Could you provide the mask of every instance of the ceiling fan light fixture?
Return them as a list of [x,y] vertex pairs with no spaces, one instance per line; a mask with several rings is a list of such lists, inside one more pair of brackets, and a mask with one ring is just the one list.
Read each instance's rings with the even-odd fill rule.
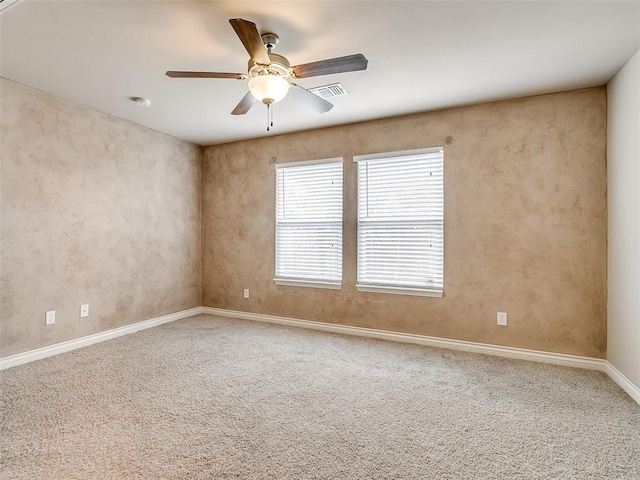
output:
[[249,89],[254,97],[259,101],[265,104],[270,104],[279,102],[286,96],[289,90],[290,84],[285,78],[275,75],[267,74],[265,75],[259,75],[254,77],[249,80]]

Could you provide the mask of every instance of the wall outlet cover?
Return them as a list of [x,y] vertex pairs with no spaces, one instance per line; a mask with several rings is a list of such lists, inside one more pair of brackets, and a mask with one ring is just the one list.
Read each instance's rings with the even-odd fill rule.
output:
[[45,317],[45,324],[47,325],[51,325],[55,324],[55,310],[51,311],[47,311]]
[[83,318],[88,317],[89,315],[89,305],[87,304],[82,304],[80,307],[80,317]]

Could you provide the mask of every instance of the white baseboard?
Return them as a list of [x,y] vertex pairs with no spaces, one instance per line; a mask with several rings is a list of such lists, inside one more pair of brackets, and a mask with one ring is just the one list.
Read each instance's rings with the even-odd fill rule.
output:
[[581,368],[603,371],[640,405],[640,388],[606,360],[587,357],[502,346],[381,330],[260,314],[208,307],[196,307],[190,309],[159,317],[57,344],[6,357],[0,359],[0,370],[42,359],[97,343],[199,314],[207,314],[296,327],[356,336],[436,347],[468,352]]
[[625,392],[639,404],[640,404],[640,388],[636,385],[623,374],[614,366],[610,362],[606,361],[606,372],[612,380],[618,384]]
[[23,364],[73,350],[104,341],[157,326],[202,313],[202,306],[158,317],[102,332],[71,340],[40,348],[22,353],[0,358],[0,370]]
[[595,370],[606,371],[606,360],[586,357],[494,345],[413,334],[327,323],[236,311],[209,307],[203,307],[201,313],[299,327],[334,333],[338,333],[436,347],[476,353],[482,353],[496,356],[540,362]]
[[611,379],[615,382],[633,399],[640,405],[640,388],[631,381],[606,360],[594,358],[509,347],[419,335],[335,324],[311,321],[207,307],[202,307],[202,313],[220,316],[236,318],[337,333],[436,347],[503,357],[602,371],[607,373]]

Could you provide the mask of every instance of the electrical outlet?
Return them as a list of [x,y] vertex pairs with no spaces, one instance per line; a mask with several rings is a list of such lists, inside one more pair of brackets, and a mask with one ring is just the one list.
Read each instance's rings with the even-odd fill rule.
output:
[[247,299],[249,298],[250,294],[249,289],[245,288],[243,294],[244,298]]
[[47,325],[51,325],[55,324],[55,310],[51,311],[47,311],[45,317],[45,324]]
[[497,325],[502,326],[507,326],[507,313],[503,312],[498,312],[497,315]]
[[80,306],[80,318],[84,318],[89,316],[89,305],[87,304],[83,304],[81,305]]

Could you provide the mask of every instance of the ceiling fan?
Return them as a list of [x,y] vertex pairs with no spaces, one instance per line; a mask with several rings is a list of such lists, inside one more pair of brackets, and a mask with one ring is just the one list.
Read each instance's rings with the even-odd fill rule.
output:
[[249,92],[245,95],[231,113],[235,115],[245,115],[258,100],[268,106],[281,100],[289,93],[297,100],[320,113],[328,112],[334,106],[329,102],[289,80],[331,74],[362,70],[366,70],[368,61],[361,53],[299,65],[291,67],[289,61],[283,56],[272,53],[279,40],[278,35],[271,33],[259,34],[255,23],[242,19],[229,19],[231,25],[250,56],[247,74],[237,73],[183,71],[167,71],[166,75],[173,78],[223,78],[243,80],[248,79]]

